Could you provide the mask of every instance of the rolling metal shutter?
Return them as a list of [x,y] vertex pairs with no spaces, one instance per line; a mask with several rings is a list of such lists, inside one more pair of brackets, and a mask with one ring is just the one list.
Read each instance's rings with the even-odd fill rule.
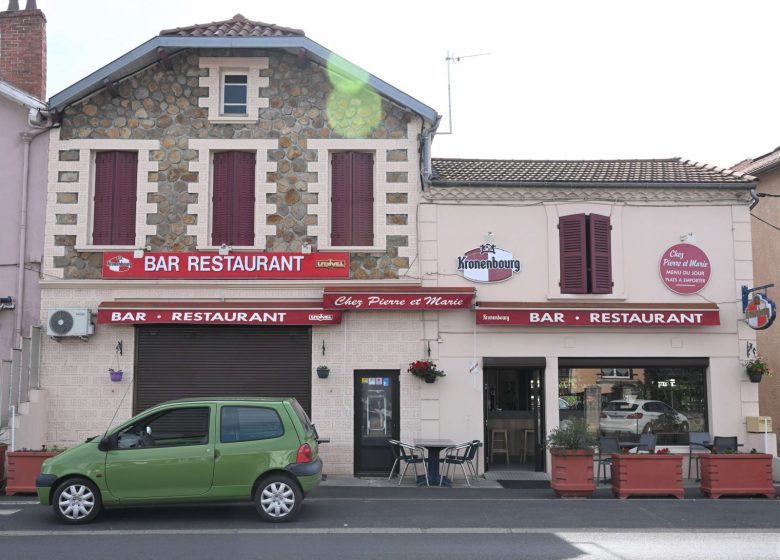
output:
[[300,326],[258,327],[223,325],[211,326],[148,325],[136,327],[135,393],[133,408],[135,414],[155,404],[169,400],[197,396],[248,396],[295,397],[307,412],[311,415],[311,327]]

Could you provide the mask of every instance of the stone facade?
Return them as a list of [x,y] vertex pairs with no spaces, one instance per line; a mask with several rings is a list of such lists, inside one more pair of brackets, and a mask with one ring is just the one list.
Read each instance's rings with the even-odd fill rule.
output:
[[[214,150],[235,149],[257,151],[258,169],[255,236],[254,247],[272,251],[300,251],[305,244],[321,250],[329,245],[329,151],[335,149],[357,149],[376,152],[375,246],[357,248],[350,257],[353,278],[397,278],[409,272],[410,263],[414,261],[415,231],[410,215],[414,212],[420,189],[417,150],[422,119],[365,89],[350,97],[333,84],[327,70],[308,61],[302,65],[297,57],[272,51],[241,51],[238,59],[229,52],[205,50],[172,58],[173,68],[170,72],[157,65],[120,83],[115,97],[105,89],[64,111],[61,128],[54,133],[50,162],[50,192],[57,205],[47,239],[49,246],[47,265],[55,276],[71,279],[100,277],[100,255],[91,244],[90,165],[95,149],[134,149],[119,144],[140,141],[149,154],[139,153],[139,186],[136,246],[148,246],[153,251],[210,250],[210,155]],[[227,61],[267,60],[267,65],[254,63],[259,75],[259,120],[227,122],[209,116],[214,107],[213,82],[220,58]],[[367,130],[365,125],[378,107],[376,125]],[[140,183],[148,183],[151,187],[144,191]]]

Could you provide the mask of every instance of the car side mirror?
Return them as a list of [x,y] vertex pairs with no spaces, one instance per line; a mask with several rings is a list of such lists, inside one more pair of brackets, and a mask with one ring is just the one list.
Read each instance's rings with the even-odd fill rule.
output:
[[114,449],[116,449],[117,445],[117,435],[104,436],[99,443],[98,448],[101,451],[108,451]]

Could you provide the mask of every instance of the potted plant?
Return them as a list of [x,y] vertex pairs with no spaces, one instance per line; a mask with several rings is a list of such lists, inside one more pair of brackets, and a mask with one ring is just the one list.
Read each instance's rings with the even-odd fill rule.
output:
[[672,495],[679,499],[684,498],[682,471],[682,455],[671,454],[668,448],[663,448],[656,452],[642,453],[628,453],[612,454],[612,482],[613,494],[617,497],[624,499],[633,495]]
[[435,382],[436,378],[445,376],[446,374],[437,368],[435,362],[428,360],[419,360],[409,364],[409,367],[407,371],[416,377],[423,379],[427,383],[431,383]]
[[38,475],[41,471],[41,467],[44,461],[60,452],[57,448],[48,449],[43,444],[40,450],[33,450],[23,449],[19,451],[7,452],[8,472],[6,491],[6,495],[12,495],[18,493],[36,493],[36,488],[35,481]]
[[547,438],[547,445],[550,450],[552,469],[551,487],[559,498],[589,497],[595,491],[594,466],[594,446],[598,443],[595,435],[589,431],[587,423],[581,418],[567,421],[551,431]]
[[772,455],[760,453],[753,449],[748,453],[737,453],[729,452],[704,454],[700,455],[701,480],[700,485],[700,490],[703,495],[713,498],[718,498],[723,495],[763,495],[770,499],[775,497],[775,490],[772,475]]
[[328,377],[330,372],[330,370],[328,366],[324,365],[321,365],[317,367],[317,374],[319,378],[324,379]]
[[755,356],[757,357],[744,361],[745,369],[750,381],[756,383],[760,382],[763,376],[772,376],[772,371],[767,362],[760,356]]
[[117,382],[121,381],[123,376],[123,372],[121,369],[115,370],[111,368],[108,368],[109,375],[112,382]]

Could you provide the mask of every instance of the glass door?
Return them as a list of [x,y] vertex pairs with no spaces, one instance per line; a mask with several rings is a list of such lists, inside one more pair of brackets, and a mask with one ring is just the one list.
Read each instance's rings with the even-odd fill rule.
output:
[[354,390],[355,398],[355,419],[354,438],[355,474],[388,475],[394,461],[388,439],[398,439],[400,435],[399,371],[373,370],[357,370],[355,374]]

